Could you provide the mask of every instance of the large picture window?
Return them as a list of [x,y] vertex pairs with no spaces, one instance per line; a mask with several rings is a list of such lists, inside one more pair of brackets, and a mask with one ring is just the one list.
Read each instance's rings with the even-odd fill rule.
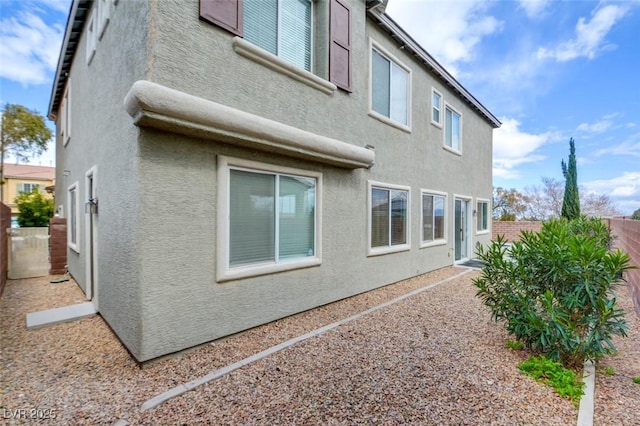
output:
[[312,5],[310,0],[243,0],[244,38],[250,42],[275,55],[280,57],[297,66],[311,72],[312,62]]
[[410,82],[410,75],[408,69],[400,65],[383,52],[378,48],[374,46],[371,51],[371,110],[380,115],[404,126],[409,126]]
[[442,243],[446,242],[445,232],[446,204],[446,198],[444,194],[431,193],[422,191],[422,244],[427,244]]
[[387,187],[376,184],[370,184],[370,254],[380,253],[402,249],[407,249],[409,245],[409,189],[404,187]]
[[263,164],[249,161],[221,158],[221,186],[219,203],[227,212],[225,222],[218,222],[222,246],[218,248],[224,255],[219,276],[221,280],[257,275],[319,264],[319,195],[322,175],[295,169],[275,167],[271,168]]

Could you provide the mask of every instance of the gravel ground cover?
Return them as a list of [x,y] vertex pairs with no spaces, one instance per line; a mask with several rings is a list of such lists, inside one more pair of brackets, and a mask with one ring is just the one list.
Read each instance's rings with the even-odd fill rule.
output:
[[[297,336],[352,315],[421,287],[458,275],[465,269],[451,267],[433,272],[261,326],[140,368],[99,316],[27,332],[25,325],[26,313],[82,302],[85,297],[73,281],[51,285],[50,277],[9,281],[0,300],[0,322],[1,330],[0,423],[21,424],[32,420],[9,418],[17,409],[40,418],[39,424],[110,424],[123,419],[129,424],[461,424],[521,424],[560,425],[575,424],[578,410],[551,390],[520,374],[516,365],[530,355],[525,351],[510,351],[503,346],[508,337],[500,325],[490,322],[488,312],[476,298],[471,280],[478,272],[472,272],[314,337],[254,363],[149,410],[138,410],[145,401],[170,389]],[[616,372],[614,376],[597,375],[595,425],[639,425],[640,389],[630,378],[640,376],[639,351],[640,324],[636,316],[629,314],[629,339],[617,339],[619,355],[606,358],[600,366],[612,366]],[[633,313],[626,289],[620,293],[620,304]]]

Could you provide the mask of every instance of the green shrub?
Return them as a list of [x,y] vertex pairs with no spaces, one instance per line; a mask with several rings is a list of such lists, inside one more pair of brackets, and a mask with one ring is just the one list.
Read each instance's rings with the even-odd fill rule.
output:
[[54,207],[54,200],[45,197],[36,187],[30,192],[21,192],[15,199],[19,212],[17,220],[20,227],[45,227],[49,226],[49,219],[53,217]]
[[507,342],[506,340],[505,347],[506,347],[513,350],[521,350],[524,346],[521,342],[517,341],[508,340]]
[[477,254],[486,264],[480,277],[474,280],[478,296],[490,310],[493,320],[505,323],[507,331],[528,348],[547,355],[551,359],[562,362],[566,365],[580,365],[586,360],[597,360],[616,350],[611,339],[614,335],[626,336],[626,326],[623,310],[617,308],[613,288],[624,270],[629,269],[629,255],[618,250],[610,252],[608,245],[611,241],[607,227],[602,227],[600,221],[582,218],[575,221],[555,220],[543,223],[541,231],[537,233],[522,231],[520,242],[515,242],[509,247],[501,236],[488,247],[479,247]]
[[639,384],[640,384],[640,377],[634,377],[632,380],[634,383]]
[[568,398],[577,406],[581,397],[584,393],[583,388],[584,384],[580,380],[577,374],[573,371],[565,368],[558,362],[549,359],[542,355],[538,357],[534,356],[525,361],[521,362],[518,366],[519,369],[537,381],[553,387],[560,396]]

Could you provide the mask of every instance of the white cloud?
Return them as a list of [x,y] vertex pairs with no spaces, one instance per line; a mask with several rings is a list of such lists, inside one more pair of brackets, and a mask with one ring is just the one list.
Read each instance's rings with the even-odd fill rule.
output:
[[21,11],[15,16],[0,20],[0,64],[0,77],[15,81],[25,85],[32,84],[42,84],[50,81],[50,75],[56,67],[64,30],[61,25],[48,26],[37,14]]
[[583,183],[584,187],[589,191],[601,194],[607,194],[613,197],[640,197],[640,171],[634,171],[630,172],[625,172],[621,175],[610,179],[595,180],[589,182]]
[[502,126],[494,131],[493,143],[493,173],[494,177],[509,179],[513,179],[520,176],[517,168],[520,164],[542,161],[546,157],[535,152],[546,143],[556,139],[556,135],[550,132],[546,132],[541,134],[533,134],[524,132],[519,129],[520,123],[518,120],[510,118],[502,118]]
[[610,155],[616,155],[627,156],[640,157],[640,133],[630,134],[625,140],[618,144],[609,146],[605,148],[599,150],[594,153],[595,156]]
[[503,23],[494,17],[487,14],[486,9],[489,5],[483,0],[473,0],[457,1],[453,4],[447,1],[401,0],[394,0],[389,2],[386,12],[396,21],[453,75],[457,74],[457,63],[471,61],[474,57],[474,50],[482,38],[502,30]]
[[575,28],[575,34],[573,39],[561,43],[557,46],[549,49],[545,48],[539,48],[537,53],[538,59],[554,59],[559,62],[564,62],[583,57],[590,59],[594,58],[601,52],[607,50],[614,49],[615,45],[607,43],[606,36],[615,24],[626,14],[629,9],[626,4],[609,4],[602,7],[598,6],[592,14],[591,18],[588,22],[584,17],[579,18]]
[[550,2],[550,0],[519,0],[520,7],[525,10],[525,12],[530,19],[536,19],[540,18],[543,14],[547,6]]
[[577,130],[589,133],[602,133],[609,129],[613,127],[614,123],[613,119],[620,114],[614,113],[603,116],[599,121],[592,123],[582,123],[577,126]]

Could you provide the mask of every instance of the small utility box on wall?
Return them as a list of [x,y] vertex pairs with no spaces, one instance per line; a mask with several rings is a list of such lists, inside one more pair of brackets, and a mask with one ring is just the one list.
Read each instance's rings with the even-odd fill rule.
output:
[[8,275],[8,279],[17,279],[46,276],[49,272],[49,227],[38,227],[36,228],[11,228],[7,229],[9,244]]

